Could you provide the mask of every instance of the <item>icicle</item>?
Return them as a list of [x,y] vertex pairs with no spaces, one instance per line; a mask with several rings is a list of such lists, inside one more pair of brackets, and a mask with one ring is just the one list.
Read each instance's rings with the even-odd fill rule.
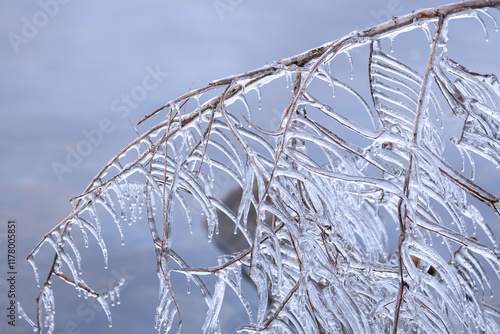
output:
[[43,240],[49,243],[53,248],[55,252],[59,255],[61,243],[60,235],[58,230],[55,230],[46,238]]
[[392,36],[387,37],[389,38],[390,42],[390,52],[393,53],[394,51],[394,37]]
[[131,200],[130,207],[129,205],[129,210],[131,214],[129,219],[127,222],[127,223],[129,226],[133,223],[132,222],[136,221],[137,217],[137,209],[136,196],[134,196]]
[[191,235],[193,234],[192,221],[192,217],[191,212],[189,206],[186,202],[185,200],[179,192],[180,191],[176,191],[175,194],[176,198],[178,199],[180,203],[183,208],[187,218],[188,222],[189,231]]
[[78,272],[71,257],[63,250],[64,251],[59,252],[59,255],[64,261],[68,266],[71,272],[74,279],[74,285],[78,292],[78,295],[80,298],[81,294],[81,289],[79,285],[80,281],[78,274]]
[[77,262],[77,266],[79,275],[83,274],[82,273],[81,264],[81,255],[72,237],[68,234],[66,234],[63,238],[63,240],[69,244],[75,256]]
[[195,99],[195,100],[197,104],[197,109],[196,109],[198,113],[198,120],[200,124],[202,121],[202,114],[200,102],[200,95],[196,95],[192,97]]
[[324,63],[325,67],[325,68],[327,72],[330,76],[334,76],[332,74],[332,66],[331,61],[326,62]]
[[107,251],[106,246],[102,237],[98,232],[94,226],[81,218],[84,222],[86,228],[92,233],[99,245],[101,249],[103,256],[105,264],[105,268],[109,267],[108,266],[108,255]]
[[[241,84],[240,85],[241,89],[241,93],[236,96],[235,95],[235,99],[240,100],[243,104],[246,110],[247,114],[248,121],[251,123],[252,121],[252,115],[250,107],[246,98],[245,84],[243,83]],[[249,124],[248,127],[251,128],[253,127]]]
[[34,332],[38,332],[38,327],[26,314],[21,306],[21,305],[18,301],[17,304],[18,316],[21,320],[22,318],[26,320],[32,328]]
[[118,182],[113,182],[110,184],[110,188],[114,191],[118,199],[118,200],[120,207],[120,215],[121,219],[126,219],[126,212],[125,195],[119,183],[118,184],[119,180]]
[[326,64],[321,64],[318,68],[318,72],[322,74],[325,78],[332,89],[332,97],[335,98],[336,94],[335,83],[331,75],[327,69],[325,65]]
[[158,304],[157,303],[155,318],[155,328],[159,330],[164,326],[164,333],[168,333],[176,313],[176,308],[170,307],[173,301],[173,297],[168,286],[167,285],[163,276],[160,273],[160,288]]
[[54,329],[55,325],[54,319],[55,309],[55,302],[53,292],[52,290],[49,286],[45,285],[43,289],[41,295],[42,302],[45,309],[45,313],[44,326],[49,328],[48,329],[47,333],[52,333]]
[[431,34],[429,26],[427,22],[420,24],[420,26],[426,36],[427,39],[429,43],[431,43],[433,39],[432,34]]
[[117,285],[114,289],[115,299],[116,304],[119,305],[120,305],[121,301],[120,300],[120,289],[119,289],[122,284]]
[[35,260],[33,256],[29,256],[27,260],[29,260],[28,261],[32,267],[35,275],[36,282],[38,287],[40,287],[39,277],[39,273]]
[[148,191],[146,194],[146,205],[148,204],[150,205],[151,213],[153,216],[156,212],[156,206],[155,193],[153,192],[153,188],[151,184],[149,184],[149,189],[146,191]]
[[292,85],[293,81],[293,72],[284,70],[285,76],[285,85],[286,89],[290,89],[291,86],[294,86]]
[[216,331],[219,327],[218,323],[219,323],[218,319],[221,308],[226,286],[227,272],[225,271],[221,271],[216,274],[217,278],[214,291],[212,298],[202,330],[203,333],[207,333]]
[[475,163],[471,156],[470,158],[471,166],[472,170],[471,175],[471,180],[474,181],[475,179],[475,172],[476,168],[475,167]]
[[170,107],[169,111],[167,115],[167,118],[172,118],[181,116],[182,114],[181,110],[178,104],[177,103],[173,103]]
[[210,157],[209,156],[205,156],[205,159],[208,165],[209,169],[209,181],[210,189],[214,190],[215,180],[215,174],[213,166],[213,164]]
[[464,173],[465,169],[465,158],[464,149],[460,148],[462,147],[457,146],[457,148],[459,151],[461,158],[461,172]]
[[109,327],[112,327],[111,311],[110,310],[109,305],[104,296],[103,295],[99,295],[97,298],[97,299],[102,307],[108,319],[109,325]]
[[257,85],[255,89],[256,89],[256,91],[258,98],[258,110],[262,110],[262,103],[261,90],[261,86],[259,85]]
[[83,225],[81,221],[78,217],[74,217],[76,218],[73,218],[73,223],[76,221],[77,224],[80,229],[81,232],[83,236],[84,242],[85,249],[86,248],[90,247],[89,246],[88,236]]
[[475,177],[475,162],[472,157],[471,153],[467,150],[464,150],[465,153],[471,165],[471,170],[472,168],[471,175],[471,180],[474,181]]
[[352,55],[350,51],[345,51],[346,56],[347,55],[350,66],[350,80],[353,80],[354,78],[354,69]]
[[115,306],[115,292],[113,288],[112,290],[111,290],[107,293],[107,297],[108,297],[111,303],[111,306]]
[[121,220],[117,219],[116,221],[115,219],[115,223],[119,231],[120,236],[121,240],[121,244],[123,247],[125,243],[124,238],[123,228],[122,225]]
[[87,207],[83,210],[86,211],[89,213],[91,219],[95,221],[95,225],[99,234],[100,234],[101,230],[101,226],[99,218],[97,213],[97,209],[95,203],[96,202],[92,199],[89,199],[90,203],[90,208],[87,204]]

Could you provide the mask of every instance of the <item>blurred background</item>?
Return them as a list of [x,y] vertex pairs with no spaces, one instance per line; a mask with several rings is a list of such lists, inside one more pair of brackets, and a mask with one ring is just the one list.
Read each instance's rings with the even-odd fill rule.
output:
[[[72,210],[68,199],[81,193],[99,170],[120,149],[136,136],[133,124],[169,100],[216,79],[248,71],[331,41],[357,29],[365,28],[420,8],[438,6],[448,1],[420,1],[398,0],[370,1],[224,0],[186,1],[160,0],[106,2],[98,1],[41,0],[37,1],[3,1],[0,5],[0,149],[2,157],[0,167],[0,255],[0,304],[3,311],[7,301],[5,275],[6,223],[13,218],[17,223],[17,299],[34,319],[37,289],[33,273],[25,257],[41,238]],[[122,304],[112,308],[114,326],[108,329],[106,315],[94,301],[77,298],[74,289],[63,284],[56,291],[57,333],[152,333],[158,286],[155,270],[155,260],[147,226],[139,222],[125,230],[125,247],[120,247],[117,229],[109,228],[110,270],[90,274],[89,283],[94,280],[103,290],[122,276],[129,280],[122,293]],[[487,21],[491,36],[487,52],[476,51],[486,44],[482,27],[475,19],[454,27],[450,38],[465,47],[459,59],[475,71],[500,74],[500,43],[491,21]],[[26,333],[31,330],[23,320],[16,320],[16,327],[8,326],[2,310],[0,328],[1,333]],[[412,47],[412,41],[395,38],[395,46],[404,45],[415,60],[425,59],[428,51]],[[207,307],[195,302],[190,312],[203,319]],[[102,254],[89,252],[88,261],[102,266]],[[229,311],[226,319],[237,322],[239,310]],[[184,320],[185,333],[195,332],[191,320]],[[195,240],[207,239],[199,227],[194,234]],[[40,257],[40,269],[51,260]],[[181,245],[188,250],[191,242]],[[498,177],[494,182],[498,190]]]

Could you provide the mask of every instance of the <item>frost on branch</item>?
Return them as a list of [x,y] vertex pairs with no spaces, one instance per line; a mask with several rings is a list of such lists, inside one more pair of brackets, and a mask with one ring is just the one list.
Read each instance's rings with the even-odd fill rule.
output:
[[[74,286],[80,295],[97,298],[112,323],[109,305],[118,301],[120,281],[109,291],[97,292],[82,280],[81,256],[71,230],[79,230],[87,247],[90,238],[97,240],[107,267],[107,248],[101,233],[102,215],[110,216],[117,226],[123,242],[122,222],[142,220],[148,223],[156,255],[159,295],[154,324],[158,331],[181,331],[183,309],[177,301],[172,276],[183,275],[199,289],[206,303],[207,314],[201,332],[222,333],[220,316],[228,291],[235,292],[248,319],[237,330],[241,332],[258,333],[499,333],[499,310],[486,302],[500,279],[499,247],[492,228],[500,216],[499,198],[475,182],[475,159],[488,161],[492,178],[497,178],[500,165],[500,85],[495,75],[478,73],[448,56],[449,21],[474,19],[486,27],[483,17],[491,17],[485,7],[500,7],[500,1],[470,1],[417,12],[344,37],[300,55],[239,75],[213,82],[169,102],[139,122],[153,122],[152,127],[124,148],[99,172],[82,195],[72,200],[75,209],[43,239],[28,257],[37,274],[35,258],[43,244],[50,244],[56,255],[37,301],[37,321],[31,321],[23,310],[22,314],[38,332],[54,332],[54,296],[51,288],[57,277]],[[217,258],[217,265],[194,266],[173,247],[174,227],[181,212],[190,228],[200,221],[194,217],[201,213],[207,224],[208,240],[217,239],[221,229],[229,229],[242,239],[239,249]],[[421,31],[428,41],[422,47],[428,54],[422,68],[411,66],[394,51],[392,41],[413,31]],[[217,190],[217,175],[224,175],[242,196],[231,206]],[[253,304],[241,282],[251,279],[258,304]],[[357,51],[365,56],[366,66],[357,65],[352,56]],[[448,139],[444,118],[459,129]],[[351,68],[347,81],[337,70],[339,66]],[[452,160],[457,154],[464,163],[457,169]],[[274,118],[271,105],[279,105],[279,115]],[[466,164],[471,166],[471,174],[465,171]],[[276,98],[266,101],[266,93]]]

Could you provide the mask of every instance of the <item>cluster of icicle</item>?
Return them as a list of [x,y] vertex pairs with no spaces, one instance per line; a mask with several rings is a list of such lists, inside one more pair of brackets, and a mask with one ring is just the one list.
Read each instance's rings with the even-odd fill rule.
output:
[[[200,289],[208,306],[202,333],[221,333],[219,316],[227,288],[234,290],[246,311],[248,321],[236,330],[251,333],[499,333],[499,311],[485,301],[493,292],[490,272],[500,276],[500,251],[494,235],[481,213],[491,209],[499,219],[499,200],[445,160],[447,141],[474,165],[473,156],[480,156],[500,168],[500,86],[496,76],[479,74],[446,57],[448,21],[459,18],[491,16],[483,9],[457,5],[399,18],[375,28],[357,32],[313,50],[245,74],[220,80],[172,101],[145,119],[159,118],[158,123],[119,152],[94,179],[82,196],[73,199],[74,211],[43,239],[28,258],[32,264],[42,243],[49,243],[57,254],[48,279],[43,283],[36,322],[29,320],[36,332],[54,332],[54,298],[51,287],[57,277],[72,284],[85,297],[96,297],[111,320],[109,305],[118,298],[121,281],[110,292],[96,293],[81,279],[80,255],[71,234],[72,228],[81,231],[87,244],[88,231],[97,240],[107,264],[107,253],[100,226],[99,209],[112,217],[122,234],[121,222],[146,217],[156,251],[159,292],[155,326],[160,331],[181,330],[182,309],[177,306],[170,276],[183,274]],[[174,214],[182,210],[189,225],[194,224],[191,208],[198,207],[208,222],[208,239],[218,232],[218,214],[225,214],[234,224],[235,233],[241,233],[248,241],[249,248],[220,258],[218,267],[193,268],[172,247]],[[419,73],[383,50],[381,40],[415,29],[422,29],[429,38],[429,56],[425,73]],[[338,55],[368,46],[368,97],[332,74]],[[251,122],[270,110],[260,105],[261,89],[284,78],[288,84],[289,97],[277,129],[264,129]],[[332,99],[341,90],[360,102],[345,108],[364,110],[372,125],[360,125],[314,92],[314,87],[328,87]],[[214,191],[216,173],[227,175],[244,192],[237,210],[231,210]],[[440,123],[447,107],[463,128],[458,138],[445,139]],[[251,306],[242,288],[242,271],[247,269],[259,303]],[[332,130],[333,125],[344,127],[369,144],[360,146]],[[257,213],[255,233],[248,232],[247,218],[252,207]],[[205,275],[215,275],[216,283],[210,288],[204,280]],[[398,240],[390,244],[388,229],[397,230]],[[252,96],[259,99],[259,108],[253,108],[248,102]],[[437,250],[436,240],[443,242],[447,251]],[[490,7],[500,5],[492,0]]]

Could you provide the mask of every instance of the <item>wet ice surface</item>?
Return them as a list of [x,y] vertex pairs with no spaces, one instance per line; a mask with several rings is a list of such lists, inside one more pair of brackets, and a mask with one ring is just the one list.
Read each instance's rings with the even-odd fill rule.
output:
[[[297,8],[287,5],[243,2],[233,10],[225,13],[222,20],[210,1],[189,5],[169,5],[158,1],[146,6],[138,6],[132,2],[110,6],[96,2],[72,2],[60,7],[58,13],[25,44],[19,45],[19,53],[14,53],[6,37],[2,40],[1,89],[2,112],[5,120],[0,126],[2,139],[2,152],[8,156],[9,164],[4,165],[2,185],[6,190],[2,195],[2,218],[14,217],[21,223],[19,251],[26,255],[40,238],[71,210],[67,199],[80,193],[92,178],[114,153],[136,136],[127,119],[135,122],[167,100],[215,79],[259,67],[266,62],[289,56],[332,40],[381,17],[386,4],[376,5],[366,2],[365,7],[330,8],[326,5]],[[124,229],[125,248],[121,248],[119,233],[111,220],[107,241],[110,257],[115,259],[108,272],[118,272],[127,271],[131,283],[123,287],[120,306],[112,307],[113,328],[107,331],[107,320],[102,309],[76,298],[56,299],[58,326],[55,333],[70,332],[79,327],[83,331],[136,332],[153,327],[158,288],[153,251],[144,221]],[[23,15],[29,19],[41,9],[36,5],[16,4],[2,4],[2,35],[21,31]],[[27,288],[19,300],[32,316],[36,284],[31,268],[27,263],[18,284]],[[195,222],[193,241],[178,243],[187,254],[207,237],[202,225]],[[205,256],[210,259],[219,252],[208,247],[202,252],[193,252],[192,257]],[[490,64],[480,63],[486,71],[500,72],[492,52]],[[72,170],[62,174],[55,172],[53,161],[67,165]],[[474,46],[469,53],[461,55],[461,61],[474,63]],[[100,253],[91,256],[96,268],[105,266]],[[392,15],[404,14],[414,9],[405,3]],[[72,296],[77,294],[70,286],[54,291]],[[199,309],[199,315],[206,315],[206,307],[201,303],[194,303]],[[20,320],[17,332],[26,332],[26,325]],[[150,90],[135,87],[146,87],[144,80],[149,75],[146,84],[158,86]],[[490,29],[490,45],[499,39]],[[98,128],[103,137],[96,136],[88,139]],[[189,321],[185,319],[183,329],[189,333]],[[409,46],[415,57],[426,57],[426,53],[420,55]],[[160,73],[156,78],[150,75],[158,68]],[[482,28],[475,23],[472,28],[480,32]],[[404,43],[395,38],[395,48]],[[130,261],[120,260],[119,255],[125,255]],[[91,148],[85,147],[83,141],[91,142]],[[96,250],[98,246],[93,239],[90,243]],[[134,100],[122,96],[135,94]],[[192,296],[197,292],[191,283]],[[290,24],[299,20],[301,24]]]

